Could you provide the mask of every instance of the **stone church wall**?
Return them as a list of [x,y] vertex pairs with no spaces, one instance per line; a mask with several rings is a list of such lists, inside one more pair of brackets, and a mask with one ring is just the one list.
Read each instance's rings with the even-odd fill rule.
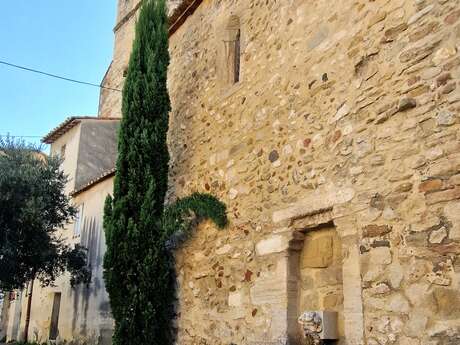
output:
[[[299,335],[297,317],[307,308],[339,310],[339,344],[367,345],[452,345],[460,343],[460,268],[458,258],[460,251],[460,86],[460,2],[455,0],[328,1],[324,0],[205,0],[170,39],[171,62],[169,80],[172,109],[169,138],[171,155],[170,200],[196,191],[213,193],[227,204],[232,225],[220,232],[208,223],[200,225],[192,239],[176,253],[179,288],[179,345],[271,343],[288,338],[295,342]],[[133,21],[117,35],[114,61],[105,81],[112,85],[122,85],[122,68],[129,53]],[[240,81],[235,84],[228,78],[231,54],[229,43],[235,36],[235,25],[239,25],[241,44]],[[108,99],[100,114],[119,112],[119,103]],[[317,260],[308,250],[317,252]]]

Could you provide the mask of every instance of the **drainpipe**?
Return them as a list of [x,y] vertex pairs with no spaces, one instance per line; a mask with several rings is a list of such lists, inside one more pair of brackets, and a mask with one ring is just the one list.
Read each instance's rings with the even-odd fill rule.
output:
[[28,342],[28,337],[30,321],[31,310],[32,300],[33,290],[34,286],[35,274],[34,274],[30,284],[30,290],[28,296],[27,306],[25,323],[24,336],[24,341],[27,342]]

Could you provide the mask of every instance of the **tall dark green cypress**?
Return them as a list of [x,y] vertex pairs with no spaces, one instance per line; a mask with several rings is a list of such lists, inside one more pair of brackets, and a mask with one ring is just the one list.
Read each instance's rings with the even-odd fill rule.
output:
[[227,222],[224,205],[212,196],[204,194],[195,194],[176,203],[165,210],[164,204],[167,187],[169,154],[166,141],[168,128],[170,104],[167,88],[167,70],[169,62],[168,43],[168,25],[165,0],[144,0],[136,28],[136,33],[123,92],[122,118],[118,142],[119,155],[117,162],[113,197],[108,197],[105,204],[104,226],[106,234],[107,251],[104,258],[104,276],[115,323],[113,345],[172,345],[174,341],[172,322],[174,318],[175,286],[175,276],[172,249],[187,237],[187,230],[196,223],[188,221],[192,215],[197,219],[209,218],[222,228]]
[[118,143],[119,156],[117,161],[113,200],[109,197],[106,202],[104,224],[106,234],[107,250],[104,261],[106,287],[110,297],[112,311],[115,322],[114,345],[142,345],[151,344],[166,345],[171,343],[171,335],[169,327],[173,312],[171,303],[173,297],[171,266],[164,248],[164,234],[161,228],[161,222],[167,185],[169,156],[166,142],[170,104],[167,88],[167,70],[169,62],[168,43],[168,30],[165,0],[145,0],[142,6],[136,28],[136,33],[123,92],[122,111],[123,116],[120,129]]

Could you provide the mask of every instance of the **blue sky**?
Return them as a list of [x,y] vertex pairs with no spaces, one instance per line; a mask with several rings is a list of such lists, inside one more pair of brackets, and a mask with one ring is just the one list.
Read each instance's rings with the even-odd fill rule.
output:
[[[113,30],[116,13],[116,0],[15,0],[2,3],[2,19],[0,23],[0,60],[5,61],[88,82],[99,84],[112,58],[113,40]],[[42,136],[67,117],[73,115],[97,115],[99,88],[74,84],[23,71],[0,65],[0,135],[10,134],[20,136]],[[26,139],[38,143],[40,139]]]

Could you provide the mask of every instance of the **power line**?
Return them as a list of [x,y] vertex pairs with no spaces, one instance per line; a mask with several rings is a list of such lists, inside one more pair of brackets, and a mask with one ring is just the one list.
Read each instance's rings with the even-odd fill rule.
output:
[[7,136],[11,138],[42,138],[43,136],[24,135],[14,135],[8,134],[4,135],[0,134],[0,137],[7,137]]
[[117,89],[104,86],[92,83],[77,80],[57,75],[27,67],[22,66],[14,64],[4,61],[0,60],[0,64],[1,64],[18,69],[39,74],[58,79],[70,82],[96,87],[113,91],[122,92],[122,90]]

